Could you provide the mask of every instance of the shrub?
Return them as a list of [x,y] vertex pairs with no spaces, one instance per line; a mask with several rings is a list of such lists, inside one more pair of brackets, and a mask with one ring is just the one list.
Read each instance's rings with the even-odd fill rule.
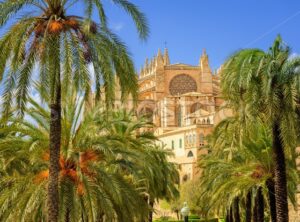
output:
[[[198,219],[193,218],[189,217],[189,222],[218,222],[218,219],[217,218],[211,219],[205,220],[207,219],[199,219],[199,216]],[[168,217],[163,217],[158,220],[153,221],[155,222],[183,222],[183,220],[174,220]]]
[[201,218],[197,215],[191,215],[190,214],[189,219],[199,219]]

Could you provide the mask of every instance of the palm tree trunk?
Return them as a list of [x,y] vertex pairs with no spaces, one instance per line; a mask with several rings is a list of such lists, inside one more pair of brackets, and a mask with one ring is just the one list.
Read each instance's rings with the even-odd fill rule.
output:
[[59,169],[60,171],[59,163],[60,153],[61,131],[61,115],[60,92],[60,85],[57,90],[56,100],[55,103],[50,105],[51,110],[50,129],[50,162],[49,173],[48,196],[48,217],[49,215],[48,222],[57,222],[59,213],[59,196],[58,191]]
[[246,216],[245,221],[247,222],[251,222],[252,218],[252,193],[250,190],[247,194],[246,201],[246,213],[245,218]]
[[54,87],[53,85],[54,93],[54,98],[51,98],[50,110],[51,114],[50,119],[50,150],[49,171],[48,194],[48,198],[47,202],[48,206],[48,222],[57,222],[59,215],[59,190],[58,192],[59,174],[60,168],[59,163],[60,155],[61,133],[61,94],[60,71],[60,61],[59,56],[60,52],[59,45],[59,38],[56,38],[54,48],[52,51],[52,57],[55,69],[52,74],[54,75]]
[[258,222],[258,214],[257,216],[258,210],[258,204],[256,200],[256,196],[255,199],[253,211],[253,215],[252,216],[253,222]]
[[97,220],[97,222],[103,222],[104,220],[104,214],[103,213],[99,213]]
[[[144,198],[143,198],[147,205],[148,205],[149,201],[148,195],[147,197],[145,194]],[[142,222],[146,222],[148,218],[146,217],[142,217],[140,221]],[[150,211],[149,209],[149,213],[150,215]],[[148,217],[149,217],[149,216],[148,215]]]
[[176,209],[175,211],[176,213],[177,220],[181,219],[180,218],[179,214],[179,210]]
[[70,211],[69,207],[67,207],[65,215],[65,222],[70,222]]
[[230,222],[229,210],[226,210],[226,217],[225,222]]
[[257,214],[257,222],[263,222],[264,220],[264,198],[262,192],[262,187],[259,187],[257,193],[256,198],[256,202],[257,208],[256,206]]
[[234,222],[233,213],[233,208],[231,205],[229,214],[230,216],[229,217],[229,221],[232,222]]
[[276,202],[275,197],[275,187],[274,180],[272,179],[268,179],[266,182],[267,190],[268,188],[269,204],[270,208],[271,220],[273,222],[277,222],[276,215],[276,205],[275,200]]
[[289,222],[288,207],[287,188],[286,169],[285,156],[283,143],[280,137],[281,132],[280,131],[280,127],[278,122],[275,122],[273,126],[272,132],[273,140],[273,157],[274,165],[275,171],[274,169],[275,177],[275,194],[276,212],[276,216],[277,222]]
[[152,222],[153,220],[153,212],[154,202],[152,198],[150,196],[149,201],[149,203],[151,210],[149,211],[148,222]]
[[240,218],[239,203],[239,198],[237,198],[239,197],[235,198],[234,203],[234,221],[236,222],[240,222]]

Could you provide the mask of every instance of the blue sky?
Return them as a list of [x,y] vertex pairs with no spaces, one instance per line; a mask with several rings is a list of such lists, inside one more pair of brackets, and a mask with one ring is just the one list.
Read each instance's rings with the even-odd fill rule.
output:
[[197,65],[203,48],[206,48],[209,55],[212,68],[218,68],[230,54],[239,49],[249,47],[254,47],[266,49],[270,46],[278,33],[280,33],[285,41],[292,49],[294,53],[300,53],[300,0],[132,0],[147,16],[151,30],[151,34],[146,42],[140,41],[134,29],[134,25],[127,15],[118,8],[111,4],[107,4],[107,8],[111,27],[122,39],[128,46],[138,69],[144,62],[145,58],[154,56],[157,52],[157,48],[164,48],[166,41],[168,47],[172,63],[180,62]]
[[[248,47],[266,49],[271,45],[277,34],[281,34],[284,40],[292,49],[293,53],[300,54],[300,0],[130,0],[134,3],[143,11],[148,19],[151,33],[147,41],[143,42],[139,39],[133,23],[128,15],[119,8],[112,4],[110,0],[102,0],[106,2],[106,8],[111,29],[115,31],[128,46],[138,71],[146,58],[156,55],[158,48],[164,48],[166,41],[172,63],[180,62],[195,65],[197,65],[203,48],[206,48],[208,54],[209,54],[211,67],[216,70],[226,59],[230,54],[239,49]],[[82,13],[82,7],[76,5],[70,11],[71,14],[75,14]],[[0,35],[3,35],[5,28],[0,30]],[[93,18],[97,21],[97,15]],[[3,90],[0,85],[0,92]]]
[[[147,57],[152,57],[157,54],[158,48],[164,48],[166,41],[172,63],[180,62],[195,65],[197,65],[203,48],[206,48],[210,58],[210,63],[213,69],[218,68],[226,59],[231,54],[237,50],[243,48],[256,48],[267,49],[271,45],[277,34],[281,34],[284,40],[292,49],[293,53],[300,54],[300,0],[129,0],[140,8],[145,14],[148,19],[151,33],[146,42],[141,41],[138,36],[133,23],[129,16],[118,7],[112,4],[112,0],[104,0],[111,29],[127,44],[130,51],[136,67],[138,71]],[[69,12],[69,14],[82,14],[82,8],[77,3]],[[5,29],[1,29],[0,34],[2,35]],[[94,20],[98,19],[95,12]]]

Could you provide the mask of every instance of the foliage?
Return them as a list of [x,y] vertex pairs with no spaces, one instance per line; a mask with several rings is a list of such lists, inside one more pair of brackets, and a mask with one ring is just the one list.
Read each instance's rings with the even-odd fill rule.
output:
[[[206,219],[208,220],[202,219],[195,219],[189,218],[189,222],[217,222],[220,220],[218,219]],[[183,222],[183,220],[174,220],[166,218],[164,219],[156,220],[153,222],[165,222],[163,221],[172,222]]]
[[[2,102],[2,118],[7,119],[13,111],[17,111],[18,116],[23,117],[34,81],[39,82],[41,97],[48,102],[51,110],[49,141],[49,160],[48,207],[48,220],[52,222],[58,222],[58,207],[59,203],[58,182],[60,163],[61,128],[61,101],[62,93],[66,95],[70,84],[74,84],[79,92],[90,102],[92,85],[96,87],[96,101],[99,101],[101,94],[101,86],[105,87],[105,95],[107,106],[110,106],[114,95],[114,75],[118,76],[123,98],[131,93],[136,100],[138,83],[133,64],[126,47],[115,34],[110,31],[107,25],[107,19],[103,0],[84,0],[80,1],[74,0],[5,0],[0,2],[0,28],[8,28],[0,40],[0,81],[3,85]],[[148,29],[145,17],[134,4],[126,0],[112,0],[113,4],[118,5],[128,13],[133,20],[141,38],[145,39],[148,33]],[[72,6],[83,9],[83,16],[74,15],[71,11]],[[91,20],[94,12],[98,13],[99,23]],[[10,109],[15,106],[15,110]]]
[[[237,122],[232,122],[232,118],[222,121],[216,128],[211,139],[211,150],[213,151],[200,161],[200,167],[205,168],[200,182],[201,190],[200,200],[198,201],[207,207],[207,212],[213,212],[221,214],[225,214],[226,211],[230,206],[238,195],[244,200],[249,191],[261,186],[264,187],[265,195],[265,199],[268,200],[268,190],[266,186],[266,182],[274,177],[274,167],[272,157],[272,143],[270,131],[263,125],[256,124],[256,129],[248,133],[246,137],[243,137],[242,141],[236,140],[235,133],[237,132],[236,127]],[[297,188],[298,178],[298,174],[293,161],[287,159],[288,167],[289,189],[290,199],[295,205],[295,200],[294,195]]]
[[181,203],[181,206],[179,206],[179,211],[182,207],[182,203],[187,202],[191,211],[191,212],[196,214],[201,215],[202,211],[202,207],[199,203],[200,193],[200,180],[198,179],[194,179],[196,180],[189,181],[181,185],[180,190],[180,199],[179,203]]
[[[297,124],[297,105],[299,96],[297,92],[299,91],[298,85],[300,58],[289,58],[290,50],[282,41],[279,36],[267,52],[257,49],[247,49],[236,52],[226,61],[221,74],[221,84],[222,94],[226,102],[224,107],[233,110],[233,115],[220,123],[215,129],[210,142],[210,154],[200,161],[200,165],[204,170],[201,182],[201,193],[200,202],[207,206],[206,213],[212,212],[221,215],[227,215],[231,212],[235,212],[243,218],[247,210],[252,211],[251,203],[258,194],[258,190],[262,189],[264,197],[262,201],[268,203],[271,214],[275,215],[272,220],[276,220],[276,211],[278,221],[286,221],[287,209],[287,195],[293,204],[295,204],[295,194],[299,180],[295,164],[296,153],[295,149],[298,139],[299,130]],[[246,201],[250,201],[250,209],[245,209]],[[271,190],[270,183],[275,187],[275,193]],[[252,197],[247,199],[248,194]],[[275,203],[275,207],[271,208]]]
[[[133,221],[133,218],[146,218],[148,211],[147,202],[144,201],[144,196],[150,193],[149,186],[160,181],[164,183],[156,188],[170,186],[172,182],[167,175],[178,175],[175,166],[166,160],[170,152],[160,148],[155,145],[156,138],[150,132],[142,132],[141,130],[152,126],[143,118],[136,119],[133,114],[124,110],[107,112],[98,107],[84,115],[84,100],[75,93],[70,96],[67,103],[63,103],[62,116],[62,142],[60,164],[60,181],[59,185],[60,201],[60,221],[78,221],[82,219],[90,221],[97,221],[102,218],[109,220],[115,218],[119,221]],[[48,166],[49,122],[50,114],[47,106],[41,106],[31,99],[31,105],[26,111],[25,120],[13,118],[9,119],[9,125],[0,131],[8,135],[0,140],[0,172],[2,176],[0,187],[1,219],[6,221],[17,220],[42,221],[46,219],[46,190],[48,178]],[[11,205],[15,206],[12,211]]]
[[[62,1],[42,0],[20,0],[16,1],[1,1],[0,27],[6,25],[9,20],[14,21],[0,41],[1,52],[0,61],[0,79],[4,81],[5,88],[3,96],[3,112],[8,115],[12,101],[16,97],[16,103],[19,109],[23,112],[32,82],[32,73],[39,73],[35,76],[41,83],[41,91],[44,96],[52,100],[58,87],[56,78],[60,78],[63,82],[63,87],[66,91],[72,79],[79,90],[88,93],[90,89],[91,79],[95,79],[96,95],[100,95],[100,85],[104,85],[106,89],[106,98],[113,98],[113,76],[115,72],[119,78],[122,92],[136,95],[137,87],[136,76],[132,62],[126,47],[107,27],[107,19],[102,1],[97,0],[89,1],[79,1],[84,3],[85,17],[74,16],[68,7],[77,3],[70,0]],[[146,38],[148,31],[146,20],[144,16],[135,5],[125,0],[114,0],[113,2],[125,9],[134,20],[141,38]],[[95,8],[99,12],[100,21],[99,25],[90,19]],[[24,14],[29,8],[34,11],[29,14]]]

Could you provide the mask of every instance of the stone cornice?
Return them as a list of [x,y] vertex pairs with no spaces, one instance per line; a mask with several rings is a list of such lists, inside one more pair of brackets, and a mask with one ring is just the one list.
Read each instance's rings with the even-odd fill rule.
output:
[[194,125],[179,127],[175,127],[178,128],[167,132],[163,132],[162,134],[156,135],[159,139],[160,138],[167,136],[175,135],[180,133],[184,133],[188,131],[193,130],[204,128],[212,128],[213,126],[213,124],[194,124]]
[[139,93],[142,93],[150,91],[155,91],[156,86],[154,86],[141,90],[139,90]]
[[167,70],[199,70],[200,72],[200,67],[198,66],[194,66],[178,65],[168,65],[170,66],[165,66],[164,69]]
[[155,77],[155,73],[141,77],[140,76],[138,80],[139,82],[144,81],[148,79],[150,79]]

